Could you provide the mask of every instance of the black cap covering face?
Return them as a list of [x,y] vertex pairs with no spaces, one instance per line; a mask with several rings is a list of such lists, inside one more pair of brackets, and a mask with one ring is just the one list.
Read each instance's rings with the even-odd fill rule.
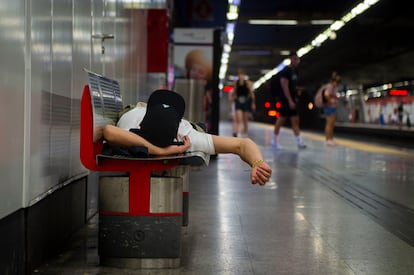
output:
[[165,147],[173,144],[177,135],[179,124],[183,116],[185,109],[185,102],[182,96],[175,92],[168,90],[156,90],[151,94],[147,103],[147,109],[144,117],[140,125],[140,130],[132,129],[130,130],[138,134],[153,144],[160,147]]

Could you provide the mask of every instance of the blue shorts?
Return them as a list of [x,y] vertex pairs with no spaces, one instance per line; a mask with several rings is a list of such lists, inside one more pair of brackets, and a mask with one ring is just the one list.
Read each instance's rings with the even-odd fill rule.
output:
[[332,107],[328,106],[326,107],[324,107],[324,114],[327,115],[332,115],[336,113],[337,108],[336,107]]

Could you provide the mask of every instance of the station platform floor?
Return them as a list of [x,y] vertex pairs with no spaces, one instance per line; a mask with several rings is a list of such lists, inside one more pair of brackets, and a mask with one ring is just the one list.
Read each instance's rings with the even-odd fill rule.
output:
[[[97,246],[98,230],[97,216],[93,217],[86,226],[77,233],[70,246],[57,257],[46,262],[35,270],[32,274],[126,274],[304,274],[308,275],[335,274],[368,274],[377,275],[414,274],[414,150],[367,141],[338,138],[336,147],[325,147],[323,134],[302,131],[303,139],[309,148],[301,150],[297,148],[291,129],[283,127],[281,135],[282,150],[275,150],[270,144],[273,129],[272,125],[250,122],[249,137],[259,144],[265,159],[273,168],[271,182],[264,186],[252,185],[249,181],[249,166],[233,155],[219,155],[210,162],[209,166],[192,169],[190,177],[190,200],[189,223],[182,231],[182,254],[180,267],[172,269],[123,269],[100,266]],[[231,135],[231,123],[220,122],[220,135]]]

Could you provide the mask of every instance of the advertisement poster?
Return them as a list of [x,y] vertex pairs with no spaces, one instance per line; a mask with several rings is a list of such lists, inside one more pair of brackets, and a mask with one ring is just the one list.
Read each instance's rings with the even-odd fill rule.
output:
[[175,78],[201,79],[207,82],[211,81],[213,57],[213,29],[199,29],[177,28],[174,31],[174,51],[173,60],[174,64]]
[[173,65],[175,89],[183,95],[187,103],[186,112],[188,119],[195,121],[199,121],[205,123],[205,130],[209,133],[212,123],[212,82],[213,60],[213,43],[214,29],[205,29],[199,28],[195,29],[181,28],[176,28],[174,31]]

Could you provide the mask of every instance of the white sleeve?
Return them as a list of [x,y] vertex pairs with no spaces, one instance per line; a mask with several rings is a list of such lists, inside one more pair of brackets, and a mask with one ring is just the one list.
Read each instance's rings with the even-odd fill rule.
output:
[[139,128],[139,126],[145,114],[146,110],[146,108],[142,107],[137,107],[135,108],[130,110],[122,115],[117,124],[117,126],[123,129],[128,130],[132,128]]
[[184,136],[188,136],[190,140],[191,145],[188,151],[191,152],[202,152],[210,155],[214,155],[215,151],[213,142],[212,138],[210,134],[204,132],[200,132],[194,129],[190,122],[186,121],[187,120],[182,119],[179,126],[178,133],[178,140],[182,140]]

